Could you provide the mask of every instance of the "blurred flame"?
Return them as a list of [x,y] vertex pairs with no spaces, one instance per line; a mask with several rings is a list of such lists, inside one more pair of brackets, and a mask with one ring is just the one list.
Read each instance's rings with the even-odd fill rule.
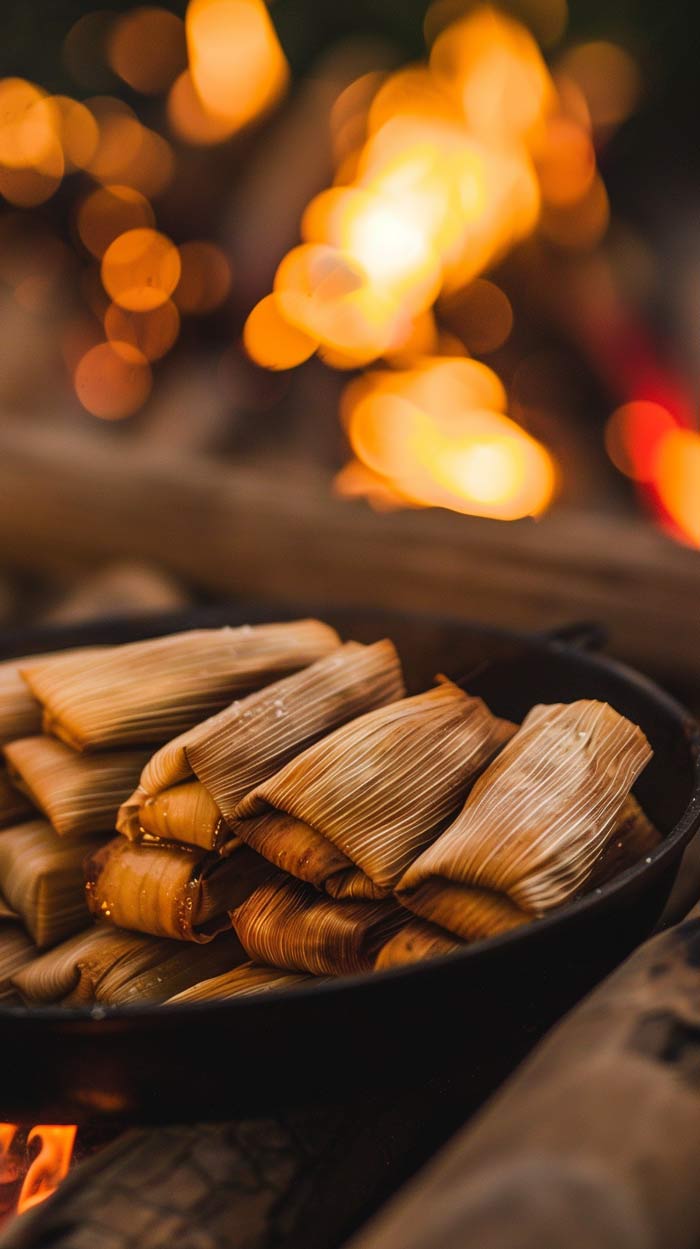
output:
[[186,49],[184,25],[180,18],[163,8],[144,7],[134,9],[118,18],[108,37],[107,44],[108,61],[113,71],[134,89],[145,94],[158,94],[167,90],[186,64]]
[[31,1164],[24,1179],[17,1205],[18,1213],[22,1213],[50,1196],[65,1177],[69,1169],[74,1146],[77,1129],[76,1125],[36,1125],[27,1135],[27,1145],[38,1138],[41,1142],[41,1148],[39,1154]]
[[178,248],[163,234],[151,228],[136,228],[119,235],[108,247],[102,259],[102,282],[114,302],[131,311],[148,311],[164,303],[173,293],[180,279],[181,266]]
[[99,418],[109,420],[119,419],[132,414],[141,408],[150,394],[152,382],[151,370],[145,357],[133,346],[127,342],[114,343],[103,342],[89,348],[79,360],[74,373],[74,384],[77,397],[85,409]]

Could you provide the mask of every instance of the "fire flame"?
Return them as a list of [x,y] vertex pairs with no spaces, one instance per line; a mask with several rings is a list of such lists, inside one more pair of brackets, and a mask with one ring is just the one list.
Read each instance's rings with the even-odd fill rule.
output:
[[[77,1125],[36,1125],[26,1135],[26,1149],[35,1141],[41,1142],[39,1152],[27,1168],[17,1202],[17,1212],[22,1213],[49,1197],[67,1175],[71,1163],[77,1130]],[[3,1123],[0,1127],[0,1160],[6,1163],[9,1159],[19,1131],[19,1124]]]

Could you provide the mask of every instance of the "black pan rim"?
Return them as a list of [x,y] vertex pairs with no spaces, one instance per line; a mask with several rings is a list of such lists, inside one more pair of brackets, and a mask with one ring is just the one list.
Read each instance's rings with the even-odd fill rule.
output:
[[[666,859],[672,859],[679,845],[685,845],[700,825],[700,724],[676,699],[648,677],[623,662],[604,655],[590,654],[552,634],[512,630],[487,622],[442,614],[366,607],[356,604],[296,605],[278,604],[240,599],[226,604],[174,612],[113,617],[79,625],[46,625],[27,630],[4,631],[0,636],[0,651],[5,658],[62,645],[60,638],[101,635],[122,629],[135,636],[155,636],[154,630],[205,627],[225,623],[227,612],[249,611],[269,619],[353,612],[367,616],[396,615],[402,618],[468,628],[502,639],[520,640],[536,649],[570,655],[593,670],[608,672],[646,691],[650,698],[683,724],[693,767],[694,791],[682,815],[652,854],[594,891],[556,910],[527,926],[469,944],[463,950],[405,966],[351,975],[230,998],[172,1005],[145,1003],[83,1007],[0,1005],[0,1020],[16,1021],[18,1025],[54,1023],[69,1031],[87,1031],[96,1035],[114,1026],[137,1020],[157,1028],[201,1015],[234,1017],[239,1012],[294,999],[298,1004],[311,997],[347,994],[353,989],[380,992],[383,985],[430,976],[447,969],[454,970],[477,958],[491,957],[505,950],[538,941],[552,929],[571,922],[600,906],[604,901],[623,894],[630,882],[662,869]],[[63,646],[79,644],[63,641]]]

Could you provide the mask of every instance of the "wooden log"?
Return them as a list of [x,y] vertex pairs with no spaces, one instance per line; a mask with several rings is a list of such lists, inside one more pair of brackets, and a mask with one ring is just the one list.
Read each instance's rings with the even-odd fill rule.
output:
[[462,1249],[466,1243],[490,1249],[694,1249],[700,1241],[700,1193],[697,1180],[700,1125],[700,912],[698,906],[683,924],[647,942],[551,1034],[474,1123],[460,1134],[396,1200],[347,1247],[360,1249]]
[[655,671],[677,676],[696,672],[700,562],[697,553],[676,545],[639,519],[554,511],[540,521],[502,524],[439,511],[413,511],[376,515],[363,504],[334,500],[327,478],[270,464],[268,469],[236,466],[199,455],[183,458],[143,447],[136,449],[109,433],[78,437],[44,431],[38,439],[26,427],[0,429],[0,563],[44,571],[95,564],[109,558],[152,560],[186,581],[222,595],[251,595],[283,602],[358,603],[459,615],[512,627],[537,628],[577,616],[603,620],[611,629],[613,651]]
[[123,560],[110,563],[82,577],[63,594],[40,618],[41,622],[60,624],[78,623],[110,616],[136,615],[183,609],[192,601],[182,585],[159,567],[140,562]]

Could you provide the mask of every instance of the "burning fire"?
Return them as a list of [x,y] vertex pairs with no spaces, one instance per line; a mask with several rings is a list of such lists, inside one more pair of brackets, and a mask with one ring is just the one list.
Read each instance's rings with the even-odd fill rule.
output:
[[[77,1130],[76,1125],[38,1125],[30,1129],[25,1137],[18,1124],[0,1124],[0,1161],[2,1165],[3,1183],[22,1182],[16,1202],[16,1210],[20,1214],[49,1197],[67,1175],[71,1163]],[[39,1142],[39,1152],[35,1153],[35,1142]]]

